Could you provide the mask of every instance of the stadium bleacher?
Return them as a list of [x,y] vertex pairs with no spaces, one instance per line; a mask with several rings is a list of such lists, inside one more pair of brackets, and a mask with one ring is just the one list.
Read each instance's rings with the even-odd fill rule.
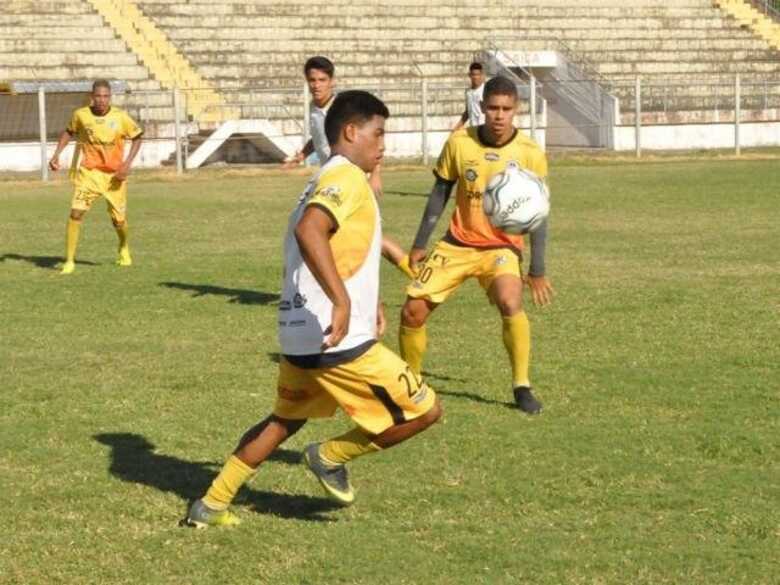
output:
[[[138,8],[176,53],[183,55],[199,76],[220,94],[221,106],[233,116],[274,120],[284,134],[300,133],[303,114],[301,64],[314,53],[327,54],[336,64],[340,86],[373,88],[390,104],[396,128],[419,129],[419,84],[423,74],[432,89],[428,112],[435,124],[446,127],[462,112],[466,65],[492,38],[505,50],[556,51],[561,42],[597,76],[607,82],[628,117],[633,109],[633,80],[640,75],[645,85],[674,87],[673,95],[649,101],[644,107],[651,112],[673,112],[678,122],[682,113],[721,108],[725,98],[712,88],[731,85],[737,72],[753,80],[780,78],[780,54],[770,44],[708,0],[595,0],[586,4],[569,0],[550,0],[543,2],[454,0],[421,4],[406,0],[389,0],[355,3],[347,0],[274,2],[255,0],[138,0],[126,3]],[[145,122],[172,120],[171,98],[163,93],[172,84],[131,51],[87,0],[6,0],[0,15],[0,80],[88,79],[100,76],[124,80],[132,91],[118,101],[140,113]],[[769,101],[780,102],[780,83],[747,83],[743,91],[743,109],[766,108]]]

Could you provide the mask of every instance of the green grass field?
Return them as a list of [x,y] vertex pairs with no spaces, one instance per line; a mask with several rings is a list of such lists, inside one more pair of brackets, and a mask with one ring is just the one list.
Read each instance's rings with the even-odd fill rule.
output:
[[[432,317],[426,371],[445,404],[445,421],[411,442],[351,465],[358,500],[351,509],[334,509],[300,463],[301,447],[348,427],[346,416],[310,423],[265,465],[236,503],[244,524],[235,529],[196,531],[177,527],[189,501],[203,493],[244,429],[269,412],[275,394],[276,316],[283,230],[306,176],[212,170],[178,180],[169,175],[137,173],[130,187],[133,268],[114,267],[115,236],[101,202],[86,219],[76,274],[62,278],[55,268],[62,252],[69,192],[66,182],[0,181],[0,307],[2,311],[0,448],[1,584],[648,584],[777,584],[780,543],[780,338],[779,167],[778,161],[699,161],[632,164],[585,163],[552,165],[553,214],[547,264],[557,295],[552,308],[531,309],[534,383],[546,409],[541,417],[529,418],[510,407],[509,367],[500,338],[500,320],[475,283],[469,283]],[[413,237],[432,177],[424,168],[386,171],[385,232],[407,243]],[[404,298],[402,276],[383,264],[383,295],[389,310],[388,345],[395,349],[398,314]]]

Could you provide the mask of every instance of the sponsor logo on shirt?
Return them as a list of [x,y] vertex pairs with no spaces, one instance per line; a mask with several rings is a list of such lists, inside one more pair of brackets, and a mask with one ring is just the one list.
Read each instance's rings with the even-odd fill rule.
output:
[[500,155],[498,153],[492,152],[486,152],[484,155],[485,160],[493,162],[497,161],[500,159]]
[[314,197],[320,197],[327,200],[331,202],[336,206],[342,206],[342,201],[340,191],[340,186],[330,186],[319,189],[315,192]]

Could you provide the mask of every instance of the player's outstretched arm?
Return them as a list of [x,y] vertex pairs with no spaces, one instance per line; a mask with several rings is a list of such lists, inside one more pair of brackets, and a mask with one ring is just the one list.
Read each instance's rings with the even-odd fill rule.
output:
[[531,254],[531,259],[529,273],[525,280],[531,291],[533,302],[538,306],[544,306],[551,303],[554,293],[552,286],[549,280],[545,275],[545,257],[547,233],[547,220],[545,220],[536,230],[530,234]]
[[343,282],[338,274],[329,239],[338,226],[334,218],[322,208],[311,204],[305,211],[294,232],[304,261],[322,289],[333,304],[331,325],[325,333],[330,335],[324,340],[323,349],[337,346],[346,335],[349,328],[351,302]]
[[443,212],[449,199],[454,181],[448,181],[437,176],[436,180],[430,194],[411,250],[409,254],[409,260],[410,264],[413,269],[424,259],[428,242],[435,228],[437,223]]
[[64,149],[70,141],[72,135],[66,130],[62,132],[59,138],[58,143],[52,156],[48,164],[50,169],[53,171],[58,171],[61,167],[59,160],[61,154]]
[[283,160],[282,168],[291,168],[300,164],[314,151],[313,141],[309,139],[301,150]]

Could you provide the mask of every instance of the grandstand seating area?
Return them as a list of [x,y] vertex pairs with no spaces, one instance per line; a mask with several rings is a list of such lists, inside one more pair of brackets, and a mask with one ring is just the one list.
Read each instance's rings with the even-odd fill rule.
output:
[[[766,42],[715,7],[710,0],[596,0],[585,3],[574,0],[491,0],[452,0],[418,3],[407,0],[389,0],[354,3],[348,0],[270,2],[266,0],[139,0],[134,2],[167,39],[222,96],[224,106],[246,118],[288,119],[288,133],[300,132],[303,114],[301,64],[311,54],[324,53],[336,62],[340,85],[378,90],[398,117],[409,116],[411,130],[419,114],[419,84],[422,73],[432,87],[429,113],[450,124],[462,110],[466,68],[475,53],[485,49],[489,37],[506,50],[561,50],[561,40],[587,70],[611,85],[625,111],[632,110],[633,78],[641,74],[645,85],[679,86],[672,97],[644,109],[701,110],[722,107],[712,89],[715,84],[732,85],[736,71],[748,79],[774,79],[769,86],[745,84],[746,109],[765,107],[768,100],[780,101],[780,54]],[[147,121],[169,121],[172,117],[169,96],[142,92],[159,91],[169,86],[155,75],[106,24],[87,0],[5,0],[0,11],[0,80],[89,79],[100,76],[126,80],[133,93],[123,98],[128,107],[142,110]]]

